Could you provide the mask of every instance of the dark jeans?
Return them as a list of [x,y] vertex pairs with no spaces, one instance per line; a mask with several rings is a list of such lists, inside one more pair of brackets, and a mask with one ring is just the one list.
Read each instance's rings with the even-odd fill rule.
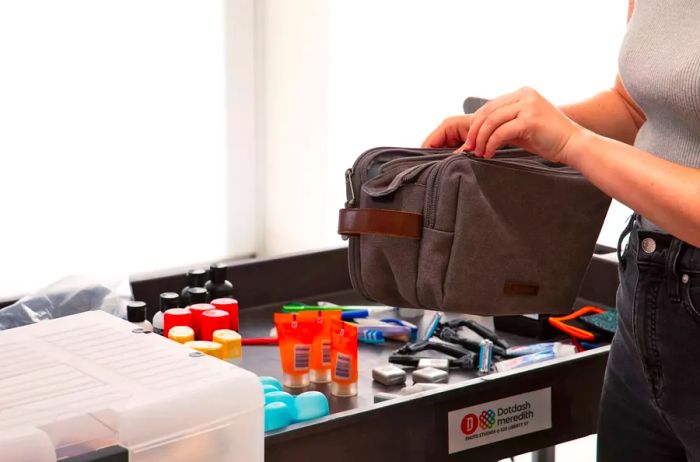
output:
[[598,460],[603,462],[614,461],[700,461],[700,250],[668,235],[642,231],[635,222],[620,265],[620,284],[617,295],[618,329],[613,341],[606,372],[598,428]]

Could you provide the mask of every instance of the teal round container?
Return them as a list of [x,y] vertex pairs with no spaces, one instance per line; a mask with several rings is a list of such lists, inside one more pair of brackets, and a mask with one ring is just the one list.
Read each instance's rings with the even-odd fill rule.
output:
[[264,394],[269,394],[267,393],[279,391],[275,386],[266,384],[263,384],[263,390]]
[[294,418],[295,410],[295,398],[290,394],[286,392],[280,391],[273,391],[265,394],[265,405],[276,402],[281,402],[285,404],[289,408],[292,418]]
[[277,379],[273,377],[269,376],[260,376],[259,379],[263,386],[268,385],[274,386],[278,391],[282,391],[283,389],[281,382]]
[[295,421],[307,421],[319,418],[329,414],[329,405],[328,400],[323,393],[316,391],[309,391],[298,395],[295,399],[295,413],[293,417]]
[[292,421],[290,409],[284,402],[273,402],[272,403],[266,404],[264,410],[265,431],[267,432],[280,429],[290,425]]

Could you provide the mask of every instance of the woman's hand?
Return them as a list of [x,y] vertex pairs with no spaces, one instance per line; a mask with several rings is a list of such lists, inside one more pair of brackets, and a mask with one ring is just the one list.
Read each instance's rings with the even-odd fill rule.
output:
[[493,99],[473,114],[465,142],[459,150],[473,151],[479,157],[492,158],[499,147],[508,144],[517,146],[555,162],[566,163],[576,141],[585,130],[567,117],[558,109],[533,89],[526,87],[512,93]]
[[463,145],[464,141],[466,140],[467,134],[470,128],[473,115],[469,114],[467,115],[454,116],[446,119],[426,138],[422,145],[423,148],[433,148],[452,147],[456,148]]

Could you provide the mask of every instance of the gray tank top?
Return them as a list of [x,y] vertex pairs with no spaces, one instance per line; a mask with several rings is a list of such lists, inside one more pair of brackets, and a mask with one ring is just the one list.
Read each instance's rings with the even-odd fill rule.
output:
[[[640,129],[634,145],[669,161],[695,168],[700,168],[700,0],[637,0],[619,56],[619,71],[626,89],[645,114],[647,120]],[[642,228],[660,231],[658,227],[649,221],[642,219]]]

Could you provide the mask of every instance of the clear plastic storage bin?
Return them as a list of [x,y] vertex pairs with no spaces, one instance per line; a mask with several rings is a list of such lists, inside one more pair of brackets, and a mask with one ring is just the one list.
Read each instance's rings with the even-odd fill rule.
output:
[[264,443],[263,391],[257,377],[249,372],[216,358],[194,354],[189,348],[154,334],[140,333],[132,324],[105,313],[94,311],[0,332],[0,462],[51,462],[89,453],[102,448],[118,445],[128,449],[130,462],[200,462],[263,461]]

